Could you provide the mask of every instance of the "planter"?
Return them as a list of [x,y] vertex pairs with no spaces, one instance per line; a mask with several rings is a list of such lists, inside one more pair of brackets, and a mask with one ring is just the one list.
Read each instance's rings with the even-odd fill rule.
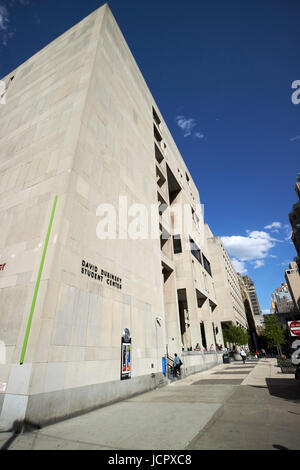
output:
[[235,361],[242,361],[242,358],[239,353],[234,353],[234,355],[233,356]]

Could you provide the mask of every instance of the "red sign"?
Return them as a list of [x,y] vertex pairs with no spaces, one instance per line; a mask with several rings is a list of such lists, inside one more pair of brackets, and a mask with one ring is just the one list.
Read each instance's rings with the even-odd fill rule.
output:
[[287,323],[289,323],[289,327],[292,334],[296,336],[300,336],[300,321],[294,321],[290,322]]

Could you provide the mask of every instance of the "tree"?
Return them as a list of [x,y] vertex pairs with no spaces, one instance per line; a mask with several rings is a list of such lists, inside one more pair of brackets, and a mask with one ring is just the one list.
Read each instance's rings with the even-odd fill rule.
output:
[[231,343],[239,345],[244,345],[248,344],[249,338],[247,331],[245,331],[242,327],[231,324],[223,330],[223,336],[225,343]]
[[276,347],[277,349],[278,354],[281,354],[281,345],[286,343],[284,342],[286,342],[284,329],[283,328],[281,324],[279,324],[275,315],[266,315],[265,318],[265,323],[264,336],[266,339],[268,346],[272,347]]

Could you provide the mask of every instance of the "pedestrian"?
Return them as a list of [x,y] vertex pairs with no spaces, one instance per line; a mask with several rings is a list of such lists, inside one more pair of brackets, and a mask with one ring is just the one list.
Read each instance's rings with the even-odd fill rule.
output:
[[181,371],[180,368],[182,364],[182,362],[178,355],[175,352],[174,357],[174,369],[173,367],[174,373],[175,378],[178,374],[179,376],[181,375]]
[[247,357],[246,354],[245,350],[242,348],[240,352],[240,354],[242,358],[244,364],[245,364],[246,358]]
[[210,350],[211,351],[215,351],[215,346],[212,344],[211,343]]

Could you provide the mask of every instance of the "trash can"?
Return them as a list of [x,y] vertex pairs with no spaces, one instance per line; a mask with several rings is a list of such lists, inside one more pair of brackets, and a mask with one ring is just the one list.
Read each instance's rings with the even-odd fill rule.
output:
[[224,353],[223,356],[223,363],[230,363],[230,357],[228,353]]

